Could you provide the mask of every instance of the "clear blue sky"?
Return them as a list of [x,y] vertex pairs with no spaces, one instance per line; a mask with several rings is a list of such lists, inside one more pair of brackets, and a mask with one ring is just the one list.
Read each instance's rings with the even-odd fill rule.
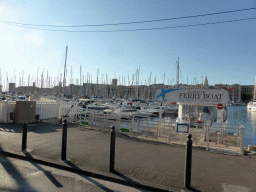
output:
[[[131,0],[127,1],[115,0],[106,1],[102,0],[84,1],[86,0],[62,1],[46,0],[42,1],[14,0],[1,0],[0,5],[0,63],[2,84],[6,83],[7,72],[9,82],[13,82],[15,72],[17,85],[23,69],[26,85],[30,74],[30,82],[34,81],[37,77],[41,78],[42,71],[44,70],[44,79],[47,75],[47,71],[53,80],[62,73],[63,78],[65,49],[68,44],[67,71],[67,83],[70,83],[72,65],[74,84],[80,73],[80,66],[82,66],[82,72],[86,82],[88,72],[92,77],[92,81],[96,82],[98,68],[101,83],[103,73],[105,81],[107,73],[108,78],[115,78],[124,77],[127,85],[128,74],[131,82],[132,76],[140,66],[140,84],[148,84],[148,80],[152,71],[151,83],[153,83],[156,76],[156,83],[163,83],[163,77],[165,73],[165,84],[176,82],[176,59],[180,58],[180,83],[193,83],[195,76],[199,84],[206,75],[210,84],[222,83],[250,85],[254,84],[256,72],[256,19],[229,23],[191,27],[170,29],[126,32],[66,32],[39,30],[15,26],[4,23],[9,22],[40,25],[93,25],[163,19],[243,9],[256,7],[256,0],[248,0],[244,1],[236,0],[204,0],[185,0],[181,1],[167,0]],[[127,25],[92,27],[67,28],[45,27],[40,29],[80,31],[132,30],[137,29],[181,26],[251,18],[256,18],[256,10],[201,17],[176,20]]]

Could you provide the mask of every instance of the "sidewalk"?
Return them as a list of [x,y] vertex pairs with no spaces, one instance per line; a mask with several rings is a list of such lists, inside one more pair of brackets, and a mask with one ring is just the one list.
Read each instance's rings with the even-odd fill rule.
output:
[[[108,172],[109,166],[110,129],[106,131],[89,130],[89,127],[77,126],[68,125],[68,134],[67,157],[72,166],[82,170],[96,170],[102,173],[109,174],[118,179],[122,179],[126,181],[130,181],[134,180],[138,183],[162,187],[169,190],[183,189],[185,156],[185,146],[164,144],[151,141],[145,141],[121,135],[117,135],[116,142],[116,149],[115,166],[116,174],[111,174]],[[256,191],[256,187],[254,183],[256,176],[256,160],[255,156],[250,157],[240,156],[232,156],[210,153],[200,148],[193,148],[192,157],[192,176],[191,185],[194,191]],[[62,131],[60,125],[47,123],[40,123],[35,126],[28,126],[28,144],[27,148],[32,150],[29,154],[31,157],[42,158],[55,163],[60,164]],[[2,150],[9,151],[13,153],[20,154],[21,149],[22,125],[2,125],[0,127],[0,143]],[[71,167],[69,164],[65,166]]]

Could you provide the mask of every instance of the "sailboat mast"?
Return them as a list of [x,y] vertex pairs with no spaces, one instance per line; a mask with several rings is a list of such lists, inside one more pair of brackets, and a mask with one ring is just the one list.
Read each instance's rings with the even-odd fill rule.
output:
[[178,59],[177,64],[177,68],[176,81],[177,81],[176,84],[178,89],[179,85],[179,56]]
[[66,84],[66,66],[67,56],[68,46],[66,46],[66,51],[65,60],[64,73],[63,86],[63,92],[65,95],[65,91],[64,91]]
[[253,96],[253,100],[255,100],[256,98],[256,76],[255,79],[254,89]]
[[82,69],[80,65],[80,87],[82,84],[82,78],[81,80],[82,76]]

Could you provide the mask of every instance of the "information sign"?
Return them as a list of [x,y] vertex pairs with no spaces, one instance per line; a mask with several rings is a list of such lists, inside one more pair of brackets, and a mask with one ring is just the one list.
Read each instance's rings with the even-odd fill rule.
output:
[[189,131],[189,124],[185,124],[177,123],[177,132],[186,133],[190,132]]

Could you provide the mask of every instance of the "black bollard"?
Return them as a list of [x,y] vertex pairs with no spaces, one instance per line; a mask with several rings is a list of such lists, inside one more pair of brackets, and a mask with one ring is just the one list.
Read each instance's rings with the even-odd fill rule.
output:
[[23,125],[22,141],[22,151],[26,150],[27,146],[27,125],[25,122]]
[[186,188],[190,188],[191,182],[191,176],[192,160],[192,139],[191,141],[192,135],[190,134],[189,133],[187,143],[186,143],[185,160],[185,167],[184,184]]
[[61,160],[66,160],[67,143],[67,120],[65,119],[63,124],[62,125],[63,130],[62,133],[62,149],[61,156]]
[[115,126],[112,126],[111,135],[110,150],[110,165],[109,170],[110,172],[114,172],[115,156],[115,143],[116,137]]

